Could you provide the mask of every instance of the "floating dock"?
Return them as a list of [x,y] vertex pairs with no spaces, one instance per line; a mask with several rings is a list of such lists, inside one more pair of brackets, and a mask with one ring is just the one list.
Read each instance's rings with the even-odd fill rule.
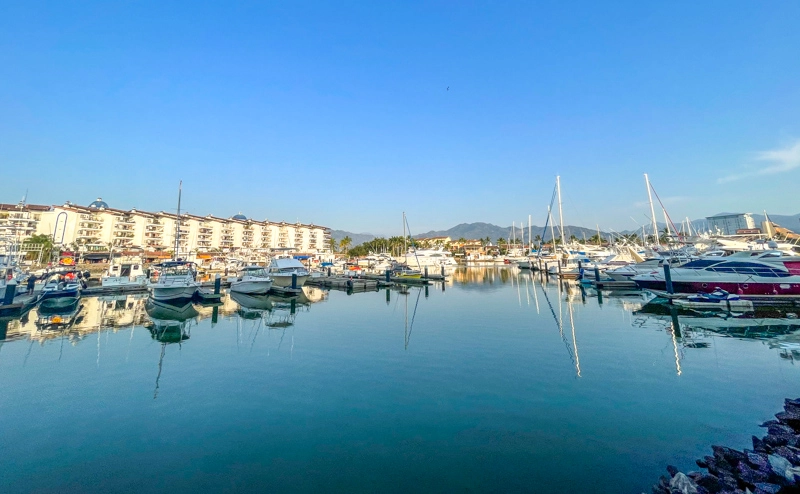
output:
[[309,278],[306,282],[307,285],[345,290],[360,291],[375,291],[381,286],[392,285],[391,281],[388,285],[385,281],[362,278],[349,278],[330,276],[332,277],[325,277]]

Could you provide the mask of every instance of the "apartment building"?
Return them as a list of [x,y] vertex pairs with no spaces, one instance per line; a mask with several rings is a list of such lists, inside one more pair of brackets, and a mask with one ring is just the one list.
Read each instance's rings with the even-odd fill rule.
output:
[[149,251],[173,251],[177,241],[180,253],[223,253],[252,252],[269,253],[274,249],[289,250],[300,253],[316,254],[329,252],[330,232],[329,228],[308,224],[252,220],[240,213],[230,218],[223,218],[210,215],[201,216],[183,212],[179,217],[173,213],[115,209],[99,198],[86,207],[68,202],[62,205],[49,206],[31,205],[0,205],[0,236],[9,236],[12,231],[20,240],[35,234],[52,235],[56,244],[76,247],[84,253],[106,252],[112,249],[140,248]]

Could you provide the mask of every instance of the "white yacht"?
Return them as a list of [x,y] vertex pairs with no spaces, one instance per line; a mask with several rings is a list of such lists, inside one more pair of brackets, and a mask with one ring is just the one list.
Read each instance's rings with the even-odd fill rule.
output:
[[292,258],[274,258],[267,269],[267,274],[272,278],[273,286],[283,288],[287,288],[292,286],[292,281],[293,275],[296,275],[296,288],[301,288],[306,281],[310,276],[310,273],[304,265],[296,259]]
[[[422,268],[427,267],[432,267],[439,268],[443,266],[446,267],[454,267],[458,264],[451,253],[443,248],[433,249],[417,249],[411,248],[405,258],[410,259],[415,259],[418,263],[418,267]],[[413,262],[408,263],[413,264]]]
[[196,271],[194,263],[180,260],[175,261],[168,261],[152,266],[153,271],[150,281],[147,285],[151,292],[152,298],[157,301],[174,301],[184,299],[191,299],[195,294],[200,284],[196,280]]
[[240,293],[253,295],[266,294],[272,286],[273,280],[269,276],[265,268],[261,266],[251,265],[253,266],[247,266],[241,269],[238,275],[231,283],[230,291]]
[[147,277],[143,269],[143,264],[140,258],[125,257],[118,259],[112,259],[107,271],[101,276],[101,287],[117,287],[121,288],[136,287],[140,287],[144,288],[147,284]]

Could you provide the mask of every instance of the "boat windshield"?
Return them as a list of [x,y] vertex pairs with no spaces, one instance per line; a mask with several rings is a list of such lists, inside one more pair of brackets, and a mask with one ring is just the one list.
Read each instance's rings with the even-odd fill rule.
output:
[[267,277],[267,274],[265,269],[260,267],[258,268],[250,268],[243,270],[242,274],[246,276],[261,277]]
[[163,267],[161,271],[162,275],[169,276],[185,276],[193,273],[189,266],[190,265],[183,265],[172,265]]

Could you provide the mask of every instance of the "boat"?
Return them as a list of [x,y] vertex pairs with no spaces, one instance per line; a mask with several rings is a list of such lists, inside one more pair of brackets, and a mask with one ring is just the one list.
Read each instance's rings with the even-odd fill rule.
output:
[[252,265],[242,268],[239,273],[237,278],[231,282],[230,291],[246,294],[266,294],[270,289],[273,283],[264,267]]
[[[673,294],[685,294],[706,293],[719,289],[738,295],[743,298],[765,296],[776,297],[800,297],[800,257],[774,251],[751,251],[735,253],[727,257],[695,260],[676,268],[670,268]],[[656,270],[649,273],[635,276],[631,279],[641,288],[649,290],[658,295],[668,295],[664,270]]]
[[710,309],[719,309],[733,311],[752,311],[754,306],[751,300],[742,300],[740,296],[735,294],[730,293],[717,287],[715,290],[709,293],[700,293],[688,296],[686,299],[674,299],[673,304],[680,307]]
[[196,280],[196,271],[194,263],[187,261],[177,260],[164,262],[152,266],[151,271],[151,277],[147,286],[151,293],[152,298],[157,301],[175,301],[191,299],[195,294],[200,284]]
[[415,255],[419,268],[434,267],[438,269],[442,267],[454,267],[458,265],[451,253],[443,248],[433,249],[420,249],[411,247],[406,257]]
[[38,312],[40,314],[55,314],[63,312],[69,312],[75,308],[79,300],[79,296],[72,297],[68,297],[63,297],[49,298],[41,301],[39,305]]
[[41,292],[40,300],[62,297],[73,298],[79,298],[81,289],[83,288],[83,284],[79,277],[80,273],[76,271],[62,271],[50,274],[47,278]]
[[[267,269],[267,273],[272,279],[272,283],[274,287],[285,288],[299,288],[303,286],[306,281],[310,276],[310,273],[304,265],[296,259],[292,258],[274,258]],[[297,279],[294,283],[292,279]]]
[[146,288],[148,279],[143,269],[143,263],[141,258],[127,257],[116,259],[112,258],[109,267],[101,277],[101,286],[105,288],[132,288],[137,287]]
[[176,302],[192,299],[197,291],[200,284],[196,281],[197,271],[195,263],[181,259],[180,254],[180,209],[182,185],[182,180],[179,185],[178,204],[175,226],[174,260],[168,261],[152,266],[150,280],[147,285],[153,299],[162,302]]

